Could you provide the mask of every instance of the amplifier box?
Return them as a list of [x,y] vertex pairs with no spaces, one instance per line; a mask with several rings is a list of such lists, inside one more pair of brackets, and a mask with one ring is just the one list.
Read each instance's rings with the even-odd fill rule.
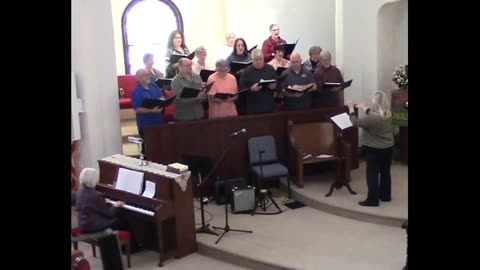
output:
[[231,208],[232,213],[240,213],[244,212],[251,211],[255,208],[255,190],[252,186],[248,186],[244,188],[233,187],[232,191],[232,195]]

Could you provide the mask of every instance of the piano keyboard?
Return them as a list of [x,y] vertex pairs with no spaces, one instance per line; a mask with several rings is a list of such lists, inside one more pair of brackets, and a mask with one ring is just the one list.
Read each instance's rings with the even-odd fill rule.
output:
[[[126,204],[122,206],[124,208],[133,211],[143,214],[151,216],[154,216],[154,212],[153,211],[149,211],[141,208],[132,206],[127,204]],[[113,204],[116,202],[109,199],[106,199],[106,202]]]

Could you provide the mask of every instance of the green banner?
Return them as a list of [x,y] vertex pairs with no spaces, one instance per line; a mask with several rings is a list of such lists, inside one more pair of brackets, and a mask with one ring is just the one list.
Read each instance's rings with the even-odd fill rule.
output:
[[400,107],[396,107],[392,108],[392,121],[393,125],[402,126],[408,127],[408,108],[402,106]]

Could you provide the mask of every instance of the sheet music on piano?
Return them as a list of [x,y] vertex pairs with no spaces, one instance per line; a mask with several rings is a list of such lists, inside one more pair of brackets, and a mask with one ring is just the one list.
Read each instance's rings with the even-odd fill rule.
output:
[[155,194],[155,187],[156,187],[155,183],[147,180],[145,182],[145,189],[142,195],[142,196],[150,198],[154,198],[153,197]]
[[118,174],[115,186],[116,189],[125,191],[133,193],[139,195],[142,190],[142,188],[144,173],[123,168],[119,168],[118,173]]

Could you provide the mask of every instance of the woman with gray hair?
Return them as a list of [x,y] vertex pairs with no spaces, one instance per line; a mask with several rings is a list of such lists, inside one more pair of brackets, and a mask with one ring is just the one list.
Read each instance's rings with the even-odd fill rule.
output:
[[76,193],[76,209],[78,213],[78,225],[82,233],[91,233],[101,231],[108,228],[115,229],[121,229],[115,217],[117,208],[126,204],[122,201],[118,201],[113,204],[113,207],[108,206],[105,201],[103,194],[95,190],[95,187],[99,180],[97,170],[93,168],[84,168],[80,174],[79,178],[81,186],[79,190]]
[[[209,118],[214,118],[232,116],[237,116],[238,114],[236,108],[235,101],[239,95],[231,96],[238,92],[237,81],[233,75],[229,73],[230,68],[229,61],[222,59],[216,60],[216,72],[209,76],[207,83],[215,82],[211,89],[208,93],[209,107]],[[222,97],[219,95],[215,95],[218,93],[226,94]]]
[[363,206],[379,206],[379,199],[383,202],[387,202],[391,201],[391,179],[390,168],[391,168],[394,139],[393,135],[394,129],[391,117],[392,116],[390,104],[388,98],[384,92],[376,91],[372,100],[372,108],[367,108],[364,103],[355,105],[356,107],[365,111],[365,117],[359,118],[354,111],[354,105],[352,102],[348,102],[350,118],[354,126],[363,128],[361,139],[361,143],[364,147],[366,152],[367,178],[368,195],[364,201],[358,203]]

